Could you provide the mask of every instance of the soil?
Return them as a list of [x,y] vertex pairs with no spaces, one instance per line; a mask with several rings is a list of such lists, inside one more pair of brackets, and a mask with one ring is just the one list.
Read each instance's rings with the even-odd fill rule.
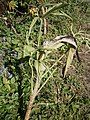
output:
[[79,50],[79,54],[81,62],[77,63],[77,59],[76,61],[74,60],[75,61],[71,67],[69,69],[68,73],[73,76],[75,76],[76,79],[80,81],[80,82],[83,86],[85,91],[84,90],[85,94],[87,94],[90,99],[90,49],[87,47],[89,46],[83,45],[82,44]]
[[80,74],[79,78],[82,80],[87,91],[90,98],[90,50],[86,45],[82,45],[80,49],[79,55],[80,55],[82,67],[82,72],[80,72]]

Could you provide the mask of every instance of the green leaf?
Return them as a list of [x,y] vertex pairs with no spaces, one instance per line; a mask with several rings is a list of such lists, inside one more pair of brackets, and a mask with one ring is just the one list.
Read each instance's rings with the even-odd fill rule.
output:
[[38,46],[39,46],[41,42],[40,42],[42,34],[42,32],[43,22],[41,18],[40,21],[41,19],[40,29],[38,37]]
[[39,71],[39,61],[37,60],[35,60],[34,65],[35,68],[38,74]]
[[43,45],[45,49],[50,50],[54,50],[58,48],[63,46],[65,44],[60,42],[62,41],[55,41],[57,42],[53,41],[45,41]]
[[47,17],[47,16],[56,10],[57,10],[67,5],[68,4],[66,4],[59,3],[55,5],[46,12],[42,17],[43,18]]
[[70,67],[71,63],[72,63],[73,57],[76,52],[76,49],[72,48],[71,49],[70,47],[69,52],[66,64],[64,72],[64,75],[63,76],[65,77],[69,67]]
[[51,41],[45,41],[43,44],[44,49],[46,49],[45,52],[44,57],[51,53],[53,51],[58,49],[56,48],[59,48],[63,46],[64,44],[65,43]]
[[37,22],[38,18],[39,17],[35,17],[32,22],[29,29],[29,36],[30,34],[32,29],[36,22]]
[[60,12],[52,13],[52,15],[59,16],[64,16],[72,20],[72,18],[68,15],[62,11],[61,10],[61,14]]
[[36,59],[34,65],[37,72],[38,73],[39,73],[40,77],[42,75],[46,68],[45,69],[44,63],[37,60]]
[[43,87],[44,87],[51,77],[53,77],[53,75],[57,69],[58,68],[54,69],[50,75],[42,85],[39,89],[37,93],[39,93]]
[[8,3],[9,9],[10,10],[14,10],[15,8],[16,6],[17,8],[16,2],[13,0],[12,0]]
[[74,113],[76,112],[79,107],[80,106],[76,104],[72,104],[72,106]]
[[28,45],[29,43],[29,37],[33,28],[33,27],[39,18],[40,17],[35,17],[32,21],[31,25],[30,26],[29,31],[30,32],[26,33],[26,39]]
[[30,45],[24,45],[24,57],[32,55],[33,52],[35,52],[35,48]]
[[10,87],[9,83],[10,83],[8,79],[7,78],[3,76],[3,83],[8,90],[10,91],[11,88]]

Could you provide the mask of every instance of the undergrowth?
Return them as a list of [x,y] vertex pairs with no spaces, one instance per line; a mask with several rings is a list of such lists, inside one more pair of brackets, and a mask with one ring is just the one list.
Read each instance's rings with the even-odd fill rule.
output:
[[[34,95],[34,87],[38,79],[40,79],[39,89],[36,94],[35,99],[32,106],[30,117],[31,120],[48,120],[46,119],[53,120],[90,120],[90,99],[84,90],[84,87],[80,80],[76,77],[69,73],[63,78],[63,67],[65,66],[68,54],[65,52],[71,47],[67,44],[63,45],[62,47],[57,49],[57,51],[53,50],[50,54],[42,58],[43,55],[47,54],[46,49],[42,49],[43,42],[48,40],[49,42],[57,36],[62,35],[69,35],[73,34],[77,41],[78,48],[83,42],[90,47],[89,39],[86,35],[85,31],[82,31],[82,24],[85,22],[84,19],[88,7],[87,2],[82,2],[75,0],[61,1],[66,6],[63,6],[52,13],[46,18],[47,26],[47,31],[44,35],[45,30],[41,23],[43,19],[45,20],[44,16],[42,12],[41,6],[47,6],[47,9],[52,8],[56,3],[60,4],[60,1],[45,1],[45,3],[42,3],[43,0],[41,1],[38,0],[37,5],[35,1],[31,1],[32,4],[30,8],[27,8],[29,1],[23,2],[23,5],[18,6],[18,1],[16,0],[13,2],[9,3],[9,11],[5,11],[7,13],[0,17],[0,120],[24,120],[30,95]],[[24,14],[19,13],[23,11],[17,12],[20,6],[25,8]],[[75,66],[79,66],[80,64],[77,59],[74,58]],[[37,21],[36,24],[32,23],[33,19]],[[37,10],[39,15],[37,17]],[[56,64],[53,66],[54,62]],[[40,19],[35,18],[39,17]],[[62,59],[59,58],[62,57]]]

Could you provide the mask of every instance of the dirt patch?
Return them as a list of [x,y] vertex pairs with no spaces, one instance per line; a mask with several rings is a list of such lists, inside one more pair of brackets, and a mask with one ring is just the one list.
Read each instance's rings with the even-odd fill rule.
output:
[[79,54],[81,62],[79,63],[77,63],[77,59],[75,62],[75,59],[73,65],[71,65],[71,67],[69,69],[68,73],[73,76],[76,76],[74,77],[82,83],[80,84],[83,84],[85,92],[87,93],[84,93],[88,95],[89,98],[90,96],[90,49],[85,45],[81,45],[79,50]]
[[82,45],[80,48],[80,52],[79,53],[81,61],[82,67],[82,72],[80,72],[80,75],[79,77],[82,81],[83,79],[83,82],[88,92],[88,93],[90,97],[90,50],[86,45]]

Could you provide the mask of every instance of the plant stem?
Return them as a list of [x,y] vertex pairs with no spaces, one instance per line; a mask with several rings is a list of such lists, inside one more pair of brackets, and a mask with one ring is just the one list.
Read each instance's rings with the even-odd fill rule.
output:
[[27,109],[25,117],[25,120],[29,120],[30,115],[32,108],[34,100],[36,96],[32,96],[34,95],[30,96],[30,98]]
[[37,92],[40,85],[40,82],[37,76],[37,80],[33,91],[32,95],[30,95],[30,99],[28,104],[26,113],[25,118],[25,120],[29,120],[31,112],[35,98],[37,96]]
[[[44,36],[47,32],[47,21],[45,17],[44,20]],[[45,7],[46,8],[42,7],[42,11],[44,15],[46,11],[47,13],[47,8]]]

